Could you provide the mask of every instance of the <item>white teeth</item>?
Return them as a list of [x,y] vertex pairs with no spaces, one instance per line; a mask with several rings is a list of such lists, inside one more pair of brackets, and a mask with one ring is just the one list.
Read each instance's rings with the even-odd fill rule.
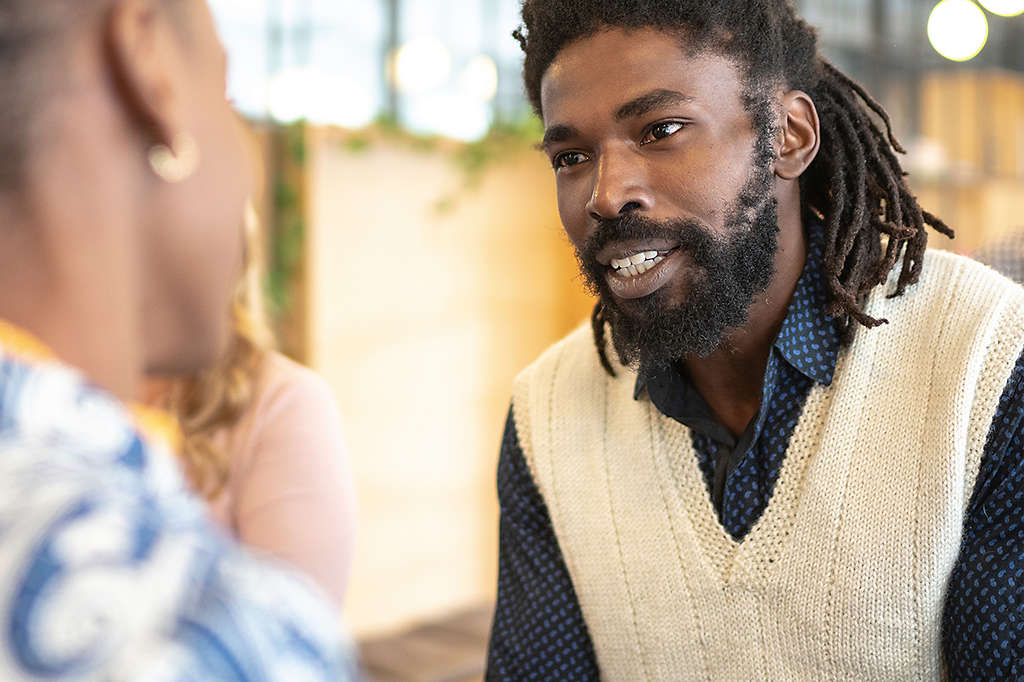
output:
[[629,257],[621,259],[612,259],[610,265],[618,274],[623,275],[637,276],[646,272],[665,259],[665,256],[659,256],[657,251],[648,251],[635,254]]

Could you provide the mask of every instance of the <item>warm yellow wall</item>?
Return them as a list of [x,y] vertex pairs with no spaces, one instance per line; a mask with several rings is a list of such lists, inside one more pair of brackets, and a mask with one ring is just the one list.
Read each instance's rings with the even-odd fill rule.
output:
[[933,231],[930,235],[929,246],[969,254],[982,245],[1015,230],[1024,230],[1024,181],[1010,178],[965,182],[920,182],[911,177],[911,184],[923,208],[938,216],[956,231],[956,239],[952,242]]
[[1024,74],[998,70],[973,71],[956,70],[952,71],[936,71],[925,76],[921,84],[922,111],[921,120],[921,135],[943,147],[955,173],[985,177],[1024,178]]
[[452,213],[440,216],[433,206],[440,197],[461,186],[461,176],[445,153],[418,151],[405,142],[378,140],[367,150],[354,154],[339,142],[341,134],[319,131],[311,142],[309,264],[311,364],[334,386],[344,418],[360,499],[360,537],[346,616],[358,634],[387,630],[464,605],[492,599],[496,580],[497,506],[494,482],[498,449],[513,376],[544,348],[572,328],[590,309],[576,278],[574,261],[555,214],[552,171],[540,155],[525,151],[488,172],[479,188],[463,192]]

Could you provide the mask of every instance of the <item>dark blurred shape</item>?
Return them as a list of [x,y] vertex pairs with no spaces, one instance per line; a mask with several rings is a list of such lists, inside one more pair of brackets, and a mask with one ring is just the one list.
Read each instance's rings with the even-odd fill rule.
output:
[[422,624],[398,634],[363,641],[359,647],[364,668],[371,682],[482,682],[485,669],[486,649],[494,605],[488,604],[461,611],[443,619]]
[[998,240],[982,246],[971,256],[975,259],[987,265],[1020,284],[1024,284],[1024,228],[1014,231]]

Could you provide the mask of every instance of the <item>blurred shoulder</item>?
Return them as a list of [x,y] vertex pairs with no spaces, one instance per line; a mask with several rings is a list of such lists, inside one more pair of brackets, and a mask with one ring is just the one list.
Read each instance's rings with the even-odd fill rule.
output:
[[302,404],[326,404],[334,409],[336,400],[333,391],[328,383],[322,376],[311,369],[277,352],[269,351],[264,360],[259,386],[260,401],[271,400],[276,402],[283,401]]
[[344,435],[341,418],[334,393],[327,381],[314,371],[276,352],[267,352],[248,410],[236,434],[236,455],[242,470],[252,465],[243,463],[254,458],[283,457],[291,450],[301,450],[306,457],[318,452],[334,458],[344,448]]

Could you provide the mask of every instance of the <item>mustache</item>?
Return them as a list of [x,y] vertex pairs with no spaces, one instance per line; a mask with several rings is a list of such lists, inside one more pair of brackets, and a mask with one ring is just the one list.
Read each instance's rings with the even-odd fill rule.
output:
[[683,250],[690,252],[692,258],[699,264],[705,261],[708,255],[714,251],[716,243],[711,231],[699,221],[681,219],[660,221],[632,212],[609,219],[601,219],[595,231],[578,251],[577,255],[582,264],[589,269],[597,267],[596,255],[608,245],[617,242],[629,240],[664,240],[677,241]]

